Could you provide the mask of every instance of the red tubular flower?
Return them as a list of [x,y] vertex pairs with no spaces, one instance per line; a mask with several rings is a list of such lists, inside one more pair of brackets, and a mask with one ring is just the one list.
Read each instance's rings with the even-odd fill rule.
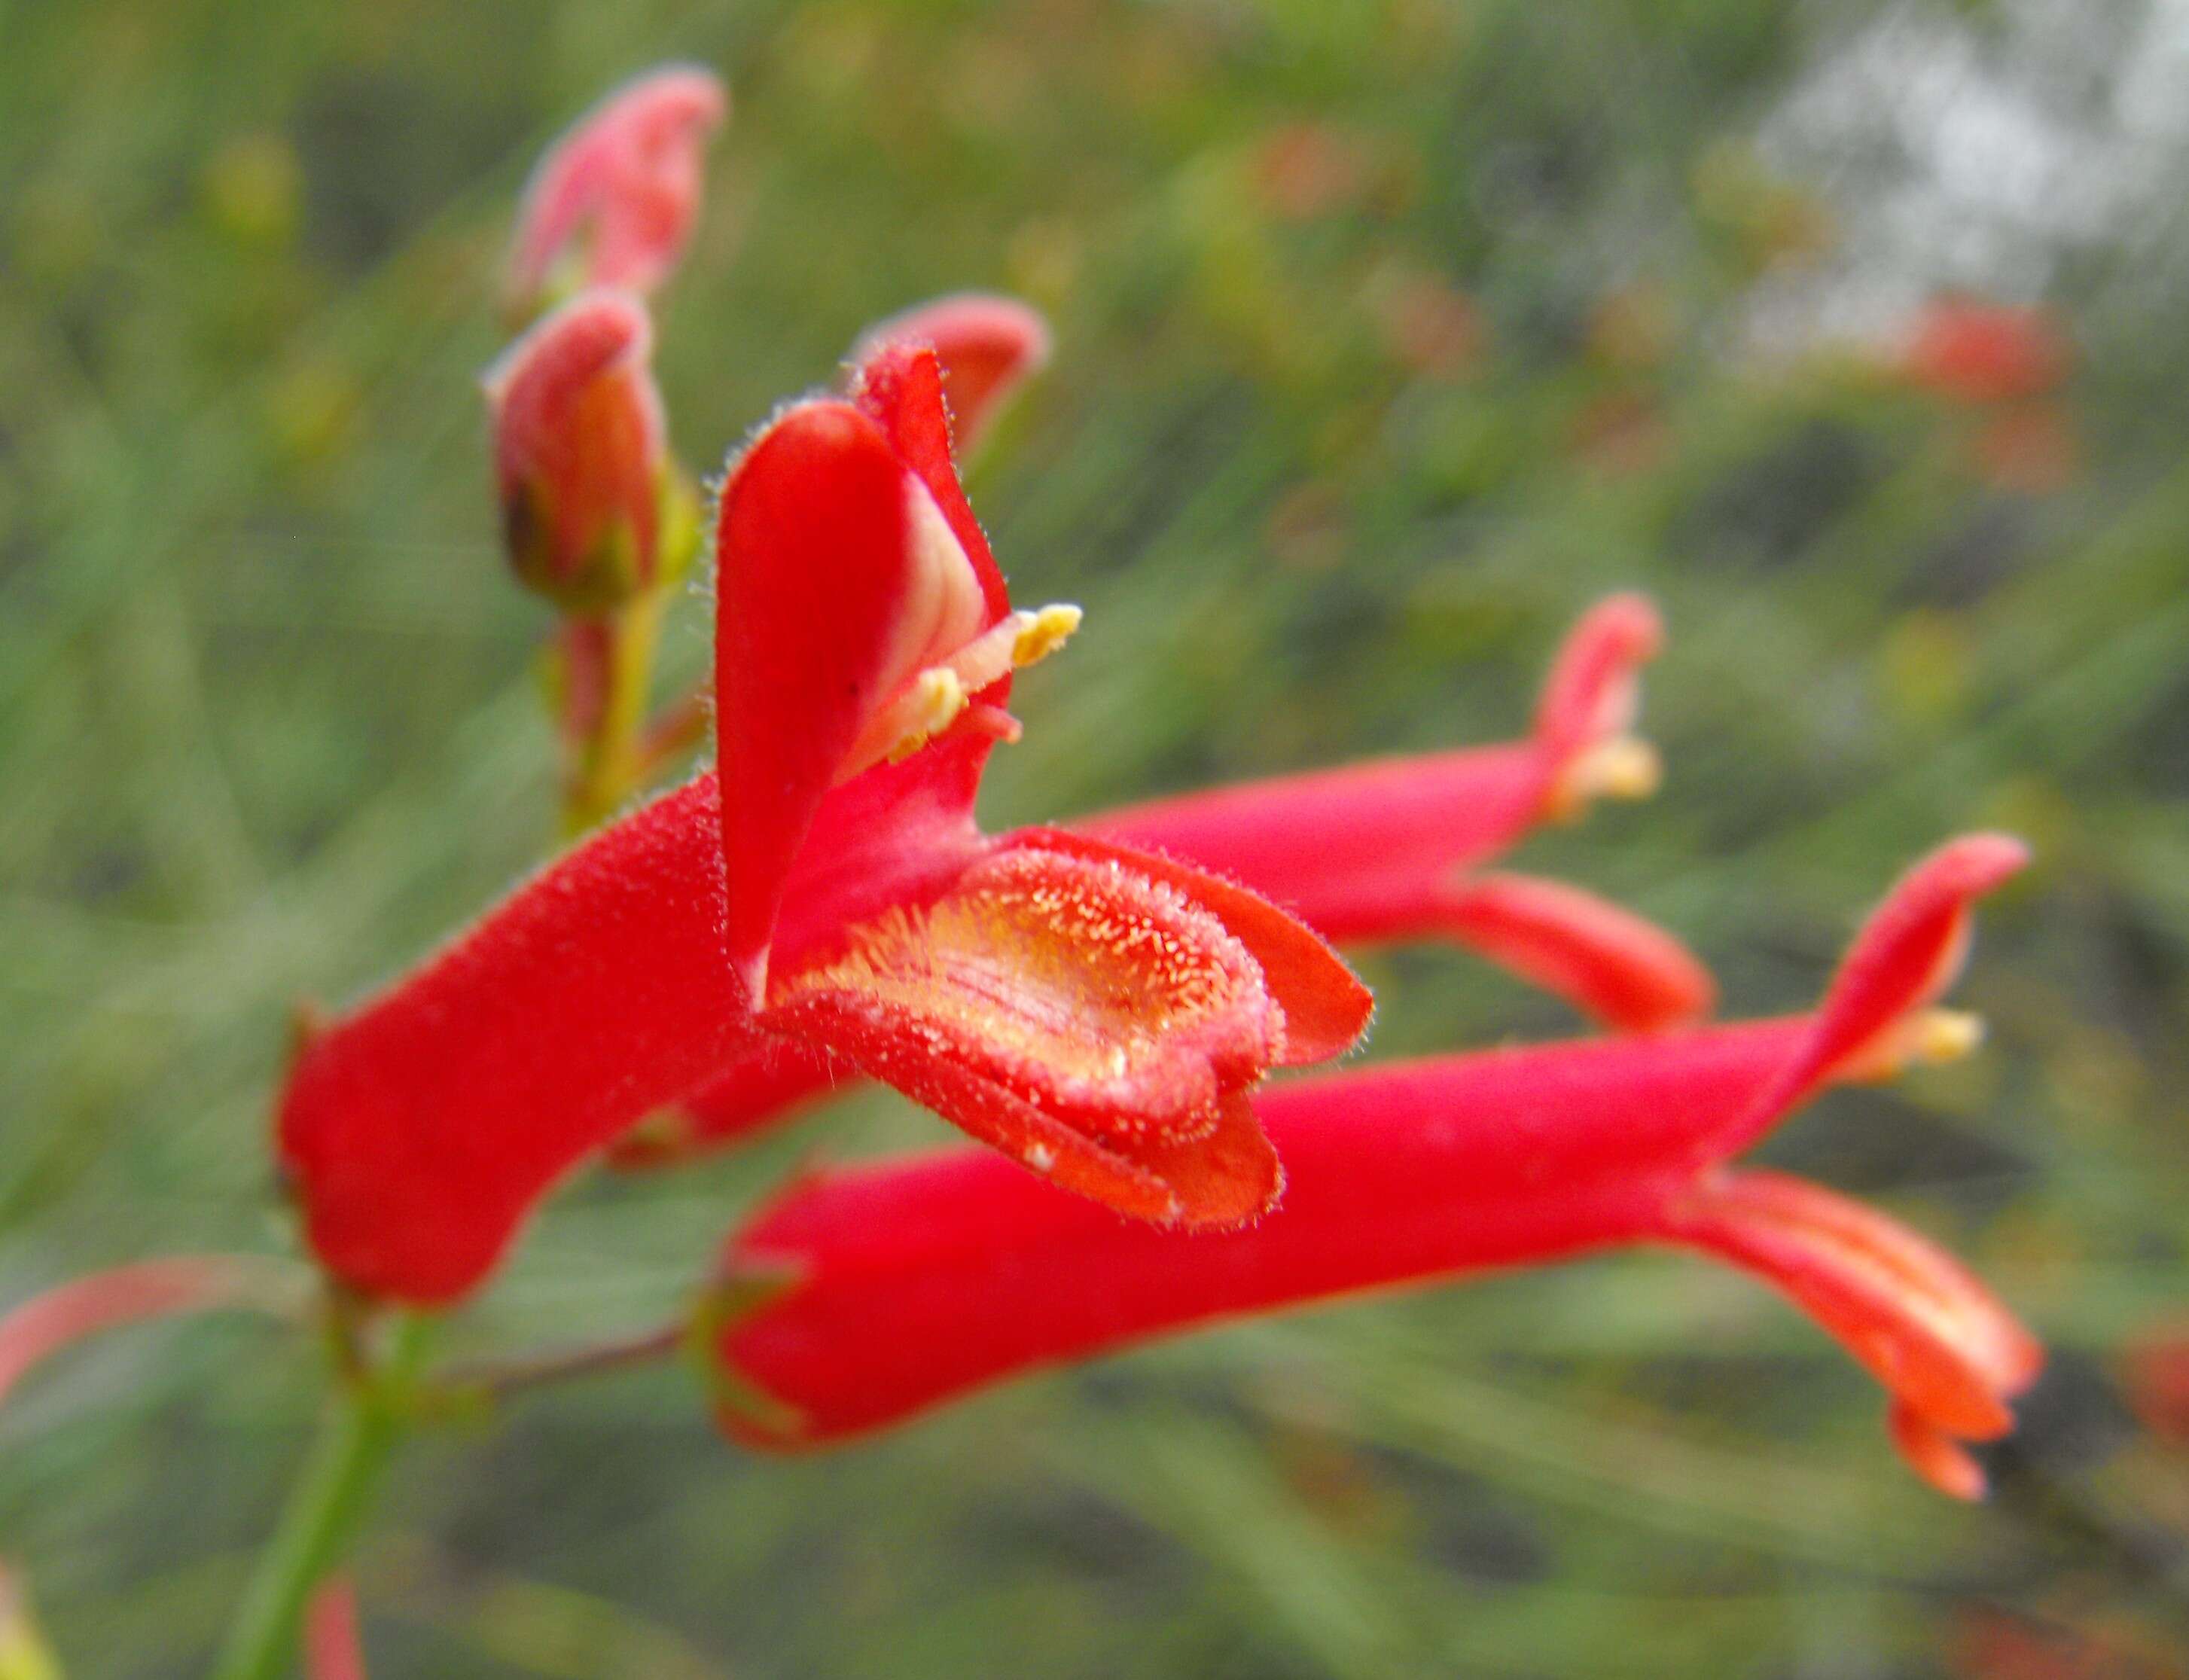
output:
[[1419,932],[1443,919],[1440,894],[1469,868],[1503,851],[1542,821],[1573,816],[1596,795],[1638,796],[1653,790],[1659,775],[1654,752],[1630,733],[1638,702],[1638,667],[1657,653],[1662,632],[1655,610],[1641,597],[1623,594],[1599,603],[1570,634],[1547,679],[1530,738],[1509,744],[1378,761],[1175,797],[1085,819],[1077,826],[1105,837],[1192,858],[1252,885],[1338,942],[1390,939]]
[[864,370],[851,401],[808,400],[781,414],[732,469],[716,517],[718,771],[597,832],[422,968],[304,1044],[282,1100],[279,1143],[315,1252],[355,1288],[426,1304],[451,1300],[478,1283],[545,1191],[645,1115],[774,1044],[887,1082],[1055,1183],[1145,1219],[1212,1226],[1251,1219],[1275,1202],[1282,1177],[1245,1097],[1268,1067],[1324,1061],[1349,1047],[1366,1022],[1368,995],[1318,937],[1254,895],[1172,861],[1050,829],[983,835],[971,809],[989,747],[1015,727],[1004,709],[1012,670],[1050,651],[1077,623],[1076,608],[1015,613],[954,472],[934,353],[890,344]]
[[1671,1034],[1433,1059],[1269,1088],[1253,1100],[1292,1182],[1283,1213],[1253,1230],[1182,1241],[1128,1226],[1094,1208],[1049,1196],[989,1158],[961,1151],[811,1175],[761,1214],[727,1245],[716,1342],[725,1378],[721,1423],[741,1439],[769,1448],[812,1445],[885,1426],[1004,1377],[1209,1322],[1351,1293],[1652,1241],[1698,1247],[1758,1274],[1807,1309],[1892,1392],[1895,1434],[1917,1468],[1949,1491],[1969,1493],[1973,1467],[1957,1442],[2000,1434],[2010,1423],[2004,1401],[2034,1375],[2037,1346],[1964,1270],[1921,1238],[1828,1191],[1725,1165],[1733,1153],[1825,1083],[1881,1074],[1912,1056],[1949,1054],[1971,1043],[1966,1020],[1932,1009],[1965,944],[1971,902],[2022,862],[2016,842],[1979,835],[1946,846],[1904,878],[1868,925],[1813,1015]]
[[1919,385],[1964,404],[1989,404],[2039,395],[2056,387],[2066,377],[2072,355],[2055,317],[2045,308],[1996,304],[1964,298],[1935,301],[1917,315],[1903,353],[1902,365],[1907,377]]
[[851,353],[854,365],[865,366],[888,344],[929,345],[940,359],[957,450],[962,456],[975,451],[993,421],[1021,386],[1047,364],[1052,348],[1048,326],[1039,313],[1016,299],[998,295],[968,292],[948,295],[909,308],[871,327]]
[[[1341,945],[1445,938],[1496,959],[1620,1031],[1655,1032],[1706,1015],[1716,993],[1709,972],[1675,940],[1642,919],[1575,887],[1519,875],[1469,873],[1547,818],[1571,815],[1594,795],[1645,793],[1656,777],[1654,755],[1630,734],[1638,689],[1636,671],[1660,641],[1654,609],[1637,596],[1604,601],[1570,632],[1545,687],[1532,736],[1518,744],[1368,763],[1243,784],[1076,820],[1072,829],[1185,859],[1269,897]],[[716,1083],[663,1112],[618,1150],[619,1165],[663,1166],[736,1142],[843,1083],[849,1071],[824,1055],[756,1045]]]
[[513,314],[526,318],[563,291],[602,285],[648,293],[664,280],[680,257],[699,207],[704,142],[728,114],[728,95],[719,77],[702,67],[672,65],[626,82],[577,121],[542,156],[524,190],[506,291]]
[[572,612],[599,612],[661,580],[665,513],[674,518],[681,510],[680,493],[669,458],[661,402],[649,369],[652,330],[642,304],[622,293],[603,291],[584,293],[544,319],[506,351],[484,378],[493,426],[495,469],[506,547],[518,578]]

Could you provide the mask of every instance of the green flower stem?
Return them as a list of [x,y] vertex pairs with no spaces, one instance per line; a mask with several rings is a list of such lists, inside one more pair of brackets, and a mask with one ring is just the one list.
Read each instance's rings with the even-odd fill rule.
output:
[[615,611],[610,619],[606,693],[590,738],[580,744],[575,773],[566,793],[563,817],[565,837],[575,837],[614,812],[636,790],[642,775],[642,740],[655,653],[666,601],[665,591],[656,589],[642,593]]
[[388,1359],[370,1379],[342,1389],[274,1536],[263,1553],[212,1673],[215,1680],[276,1680],[295,1664],[303,1612],[311,1592],[340,1563],[370,1502],[374,1489],[408,1421],[408,1391],[421,1361],[433,1321],[414,1315],[399,1322]]

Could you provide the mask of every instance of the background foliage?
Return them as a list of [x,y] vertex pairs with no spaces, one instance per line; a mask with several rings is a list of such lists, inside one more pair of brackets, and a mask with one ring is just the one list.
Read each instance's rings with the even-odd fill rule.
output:
[[[347,996],[418,952],[530,864],[551,832],[554,774],[532,660],[545,619],[501,568],[474,377],[499,346],[490,295],[512,197],[539,144],[616,76],[671,55],[720,66],[737,95],[697,247],[665,303],[661,369],[686,458],[710,466],[783,395],[822,381],[863,322],[947,288],[1014,288],[1052,312],[1061,355],[981,462],[975,494],[1023,597],[1083,601],[1088,630],[1021,690],[1029,733],[991,778],[994,819],[1049,817],[1173,785],[1511,733],[1561,626],[1611,587],[1652,590],[1673,626],[1647,711],[1672,772],[1661,796],[1534,844],[1526,857],[1632,902],[1694,941],[1745,1014],[1810,998],[1857,912],[1920,847],[1979,823],[2029,834],[2041,868],[1992,913],[1966,995],[1995,1028],[1975,1063],[1819,1102],[1767,1151],[1950,1236],[2058,1350],[1988,1508],[1949,1508],[1892,1463],[1868,1383],[1813,1331],[1743,1281],[1671,1256],[1587,1264],[1231,1332],[1010,1389],[863,1450],[778,1464],[721,1445],[673,1372],[538,1400],[487,1435],[410,1451],[360,1566],[376,1672],[474,1676],[1869,1676],[2180,1673],[2189,1462],[2122,1408],[2123,1348],[2189,1304],[2182,1013],[2189,974],[2189,7],[1498,0],[622,1],[13,0],[0,28],[0,1300],[91,1265],[175,1247],[284,1245],[264,1155],[267,1096],[294,998]],[[0,1416],[0,1550],[30,1565],[48,1628],[81,1675],[190,1673],[216,1634],[311,1420],[318,1350],[246,1324],[123,1337],[72,1359]],[[713,1238],[801,1156],[935,1139],[931,1120],[873,1095],[750,1152],[670,1179],[584,1185],[457,1333],[482,1347],[649,1318],[678,1298]],[[1942,286],[2058,305],[2079,353],[2063,406],[2010,430],[1881,372],[1876,346]],[[1377,1055],[1570,1031],[1559,1011],[1457,956],[1380,960]],[[704,652],[697,598],[674,632],[681,673]]]

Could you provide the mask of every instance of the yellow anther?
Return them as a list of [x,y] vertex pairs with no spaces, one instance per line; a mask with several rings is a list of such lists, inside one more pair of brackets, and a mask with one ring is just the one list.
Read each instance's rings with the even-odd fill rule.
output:
[[1919,1012],[1905,1024],[1907,1056],[1910,1061],[1927,1065],[1944,1064],[1965,1058],[1982,1045],[1987,1028],[1983,1017],[1972,1012],[1941,1008],[1928,1008]]
[[1576,817],[1595,799],[1604,798],[1633,800],[1647,798],[1655,794],[1662,782],[1662,761],[1654,746],[1638,737],[1619,735],[1600,741],[1576,755],[1559,773],[1550,800],[1552,815],[1561,819]]
[[1078,629],[1083,619],[1082,610],[1074,604],[1050,604],[1030,614],[1014,615],[1027,619],[1019,629],[1013,643],[1011,659],[1014,665],[1021,668],[1037,663],[1058,649]]
[[936,666],[921,671],[907,693],[902,710],[894,712],[891,720],[898,733],[886,754],[892,763],[908,757],[954,721],[968,704],[968,693],[956,672],[947,666]]

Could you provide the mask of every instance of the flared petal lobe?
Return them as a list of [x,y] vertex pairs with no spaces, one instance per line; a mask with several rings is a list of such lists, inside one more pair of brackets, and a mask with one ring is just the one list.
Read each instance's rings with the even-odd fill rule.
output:
[[[1274,1202],[1282,1179],[1241,1097],[1273,1064],[1338,1054],[1356,1037],[1367,1015],[1366,993],[1313,936],[1259,906],[1290,937],[1258,925],[1236,904],[1207,905],[1127,853],[1036,832],[1005,840],[931,901],[850,929],[840,954],[778,976],[763,1027],[811,1044],[900,1089],[1055,1184],[1142,1219],[1199,1225],[1236,1224],[1258,1216]],[[1297,1000],[1306,1038],[1298,1053],[1288,1047],[1287,996]],[[1247,925],[1248,944],[1232,931],[1231,917]]]
[[580,118],[542,157],[524,191],[507,285],[509,308],[522,319],[550,301],[557,286],[612,286],[648,293],[664,280],[682,255],[701,202],[704,144],[728,113],[728,95],[718,76],[699,66],[670,65],[632,79]]
[[970,456],[979,446],[993,421],[1022,384],[1048,363],[1052,346],[1047,325],[1038,312],[1014,298],[967,291],[951,295],[913,308],[871,327],[851,352],[855,365],[869,366],[890,344],[930,346],[938,358],[957,453]]
[[1956,979],[1970,950],[1975,901],[1997,888],[2027,864],[2028,848],[2010,835],[1978,833],[1944,844],[1908,870],[1865,922],[1832,980],[1809,1040],[1723,1144],[1727,1154],[1747,1145],[1819,1085],[1835,1079],[1887,1077],[1911,1061],[1948,1060],[1972,1048],[1980,1027],[1972,1018],[1932,1010],[1930,1006]]
[[602,611],[657,581],[662,566],[662,508],[672,479],[660,400],[648,367],[652,332],[642,305],[621,292],[597,291],[583,294],[540,321],[503,355],[484,381],[493,422],[495,467],[507,552],[519,579],[571,612]]
[[1924,1479],[1966,1498],[1983,1490],[1980,1474],[1972,1489],[1954,1441],[1994,1440],[2013,1427],[2008,1401],[2033,1381],[2044,1360],[2040,1345],[1975,1277],[1944,1251],[1883,1215],[1824,1189],[1776,1173],[1754,1170],[1707,1174],[1666,1208],[1666,1234],[1737,1264],[1783,1291],[1845,1346],[1894,1397],[1893,1436]]

